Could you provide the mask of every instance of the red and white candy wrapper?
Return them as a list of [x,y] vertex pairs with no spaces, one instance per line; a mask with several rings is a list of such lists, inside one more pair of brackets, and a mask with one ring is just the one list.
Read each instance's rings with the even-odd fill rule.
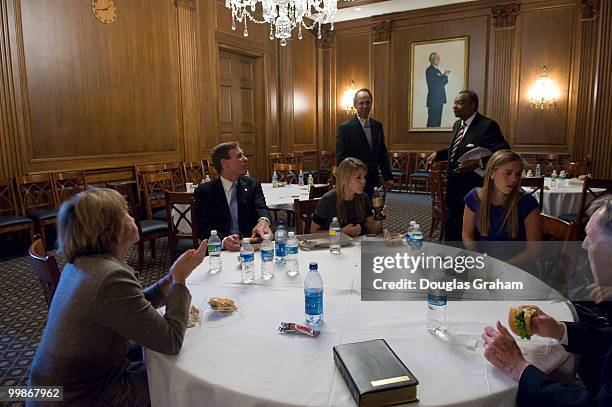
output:
[[320,331],[304,326],[293,323],[285,322],[281,322],[278,331],[281,333],[297,333],[313,337],[317,337],[320,333]]

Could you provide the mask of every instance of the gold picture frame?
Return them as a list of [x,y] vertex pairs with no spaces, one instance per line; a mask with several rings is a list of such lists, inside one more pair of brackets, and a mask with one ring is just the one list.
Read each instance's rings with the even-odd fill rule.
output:
[[[409,57],[410,77],[409,108],[408,115],[410,132],[439,132],[452,131],[453,125],[456,120],[452,110],[452,103],[456,95],[462,90],[468,89],[469,58],[469,36],[438,39],[411,43],[411,49]],[[434,54],[438,54],[437,65]]]

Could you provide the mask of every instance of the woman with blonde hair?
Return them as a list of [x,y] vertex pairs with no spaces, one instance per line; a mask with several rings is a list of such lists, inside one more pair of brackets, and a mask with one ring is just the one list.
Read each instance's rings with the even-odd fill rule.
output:
[[369,197],[363,192],[366,184],[367,167],[361,160],[351,157],[347,157],[338,165],[336,173],[336,186],[333,190],[328,192],[320,199],[315,210],[311,231],[315,232],[328,229],[334,217],[338,218],[343,233],[353,237],[369,233],[375,234],[380,232],[380,225],[375,221],[371,203]]
[[[63,403],[67,405],[92,406],[150,406],[146,368],[143,362],[130,362],[128,355],[129,339],[156,352],[177,354],[181,348],[188,320],[191,295],[184,283],[195,267],[202,262],[208,242],[203,242],[197,250],[189,250],[172,265],[167,275],[143,291],[135,271],[123,260],[129,247],[139,240],[138,232],[133,218],[129,215],[126,201],[118,192],[108,189],[91,189],[80,193],[62,205],[58,215],[58,251],[68,262],[64,268],[49,311],[48,321],[34,359],[30,374],[29,386],[63,386]],[[163,316],[155,309],[163,305],[167,307]]]
[[[527,241],[526,248],[507,259],[509,263],[519,266],[527,265],[534,261],[539,252],[542,235],[542,228],[539,204],[533,196],[524,192],[520,186],[520,180],[523,167],[521,157],[515,152],[506,149],[495,152],[488,161],[485,171],[483,187],[475,188],[466,195],[464,199],[465,204],[462,235],[463,241],[466,247],[472,250],[476,248],[476,241]],[[512,253],[512,248],[508,247],[508,253]]]

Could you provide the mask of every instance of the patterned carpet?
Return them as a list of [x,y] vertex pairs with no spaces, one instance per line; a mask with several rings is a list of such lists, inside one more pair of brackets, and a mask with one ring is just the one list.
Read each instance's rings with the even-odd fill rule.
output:
[[[47,308],[40,285],[25,255],[27,248],[19,246],[16,241],[4,238],[0,242],[0,306],[2,311],[0,317],[0,385],[11,386],[27,384],[29,369],[47,319]],[[394,232],[405,232],[411,219],[420,224],[425,237],[428,236],[431,217],[431,200],[428,194],[391,193],[386,196],[389,209],[389,219],[385,221],[385,227]],[[156,259],[151,259],[149,250],[146,251],[144,267],[140,277],[143,286],[147,286],[160,278],[169,268],[171,261],[166,239],[160,239],[157,244]],[[127,255],[128,263],[134,266],[137,261],[137,252],[132,248]],[[60,269],[64,262],[58,258]]]

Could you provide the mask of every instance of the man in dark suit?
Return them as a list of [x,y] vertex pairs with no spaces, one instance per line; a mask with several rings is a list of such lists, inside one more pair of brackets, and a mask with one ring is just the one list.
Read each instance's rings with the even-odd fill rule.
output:
[[385,186],[388,191],[393,185],[392,175],[389,162],[387,148],[385,144],[382,124],[369,117],[372,105],[372,93],[364,88],[357,91],[354,96],[353,103],[357,111],[357,115],[343,123],[339,127],[336,139],[336,165],[339,165],[341,161],[348,157],[354,157],[364,162],[368,167],[365,191],[371,198],[374,187],[378,185],[378,174],[380,170],[385,180]]
[[263,238],[264,234],[272,234],[270,227],[270,217],[261,185],[258,181],[245,175],[248,167],[248,160],[237,142],[227,142],[218,145],[212,151],[212,162],[219,175],[218,179],[201,185],[194,191],[195,203],[195,220],[200,238],[205,239],[209,238],[211,230],[217,230],[217,234],[222,240],[222,244],[225,249],[235,251],[240,250],[240,237],[258,236]]
[[451,70],[445,70],[444,72],[440,72],[438,66],[440,62],[440,55],[434,51],[429,57],[430,65],[426,70],[426,78],[428,90],[427,99],[428,114],[427,127],[440,127],[443,108],[443,105],[447,102],[445,90],[445,87],[448,82],[448,75]]
[[[518,384],[517,405],[522,406],[612,406],[612,328],[596,328],[583,323],[558,322],[536,307],[536,313],[532,318],[533,333],[540,336],[556,338],[565,346],[567,351],[582,355],[579,373],[587,389],[559,382],[551,378],[525,360],[513,337],[501,323],[497,322],[497,330],[490,326],[486,327],[482,337],[485,342],[485,358],[494,365],[512,377]],[[600,270],[609,275],[610,271],[609,254],[612,250],[612,205],[609,201],[593,215],[586,226],[587,236],[584,246],[587,250],[592,270]],[[603,260],[605,264],[595,264]],[[584,369],[585,363],[589,370]]]
[[447,209],[447,217],[445,231],[445,241],[461,241],[464,207],[463,199],[468,192],[475,187],[482,186],[483,177],[476,170],[484,168],[488,159],[476,160],[470,160],[459,164],[458,159],[469,150],[478,147],[483,147],[493,152],[510,147],[502,135],[499,125],[495,121],[478,113],[478,97],[474,91],[464,90],[454,100],[453,109],[455,116],[459,118],[454,124],[452,141],[449,147],[433,153],[428,157],[428,163],[448,160],[447,187],[445,198]]

